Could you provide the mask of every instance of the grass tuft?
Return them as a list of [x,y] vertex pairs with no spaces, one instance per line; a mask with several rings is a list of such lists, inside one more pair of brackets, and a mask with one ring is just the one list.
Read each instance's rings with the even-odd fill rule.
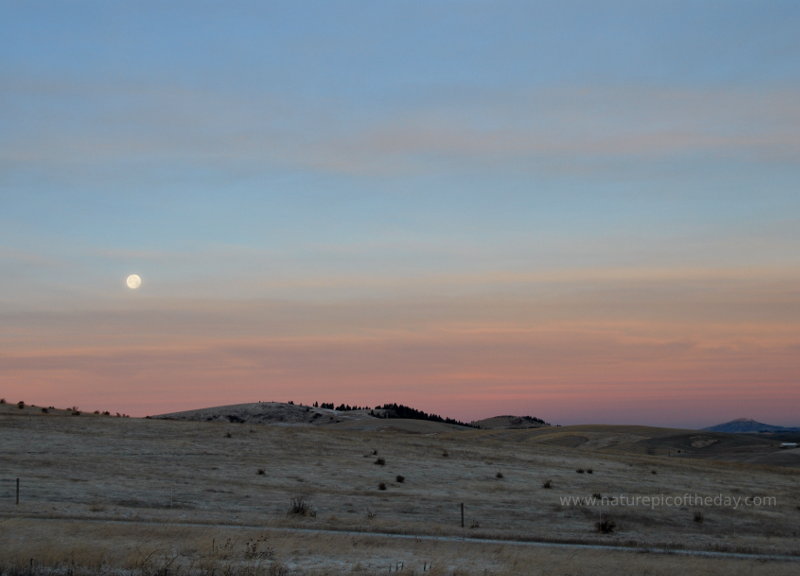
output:
[[613,533],[616,528],[616,524],[608,515],[604,513],[601,517],[600,521],[595,524],[597,531],[604,534],[609,534]]
[[304,497],[301,496],[297,497],[293,497],[290,502],[290,506],[287,515],[290,515],[306,517],[316,517],[316,513],[309,502],[306,501]]

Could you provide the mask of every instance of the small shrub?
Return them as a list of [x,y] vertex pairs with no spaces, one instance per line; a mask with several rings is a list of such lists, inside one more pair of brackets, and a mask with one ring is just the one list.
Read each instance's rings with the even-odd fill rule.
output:
[[232,438],[232,434],[230,432],[226,432],[225,437],[226,438]]
[[387,488],[386,484],[383,482],[381,482],[378,487],[379,489],[380,490],[385,491]]
[[552,487],[552,480],[547,479],[542,485],[543,488],[547,489],[551,489]]
[[651,469],[651,474],[656,475],[657,475],[657,472],[654,468],[652,471]]
[[476,529],[480,527],[479,521],[473,520],[470,525],[470,529]]
[[366,516],[367,520],[371,520],[375,519],[376,515],[376,513],[370,509],[367,509]]
[[696,523],[703,523],[704,521],[704,516],[702,512],[703,511],[695,511],[693,517],[693,521]]
[[496,474],[496,478],[499,479],[503,479],[504,477],[503,473],[501,472],[497,472]]
[[17,404],[18,409],[23,409],[25,408],[25,404],[24,401],[19,401]]
[[41,410],[42,413],[47,414],[49,413],[49,409],[47,408],[42,407]]
[[375,460],[374,464],[382,466],[386,465],[385,464],[385,459],[381,457],[380,457]]
[[287,514],[306,517],[315,517],[316,513],[311,506],[305,499],[303,496],[291,498],[290,505]]
[[446,458],[449,457],[449,454],[447,450],[444,450],[442,454],[442,457]]
[[604,534],[609,534],[613,533],[616,528],[616,524],[613,520],[609,518],[607,514],[602,514],[600,521],[595,524],[597,530]]
[[6,404],[6,402],[5,398],[0,398],[0,404]]
[[396,481],[399,483],[404,483],[405,479],[406,478],[402,475],[397,475],[396,477]]
[[265,475],[265,470],[260,468],[260,469],[257,470],[257,475]]
[[584,469],[580,468],[575,471],[579,474],[583,474],[585,471]]
[[71,412],[72,417],[73,416],[80,416],[81,414],[82,413],[78,410],[75,410]]

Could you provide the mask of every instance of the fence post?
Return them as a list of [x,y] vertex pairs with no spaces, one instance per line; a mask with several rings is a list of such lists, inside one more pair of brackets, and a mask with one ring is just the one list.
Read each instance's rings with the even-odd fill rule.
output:
[[464,528],[464,505],[463,501],[460,505],[461,519],[461,527]]
[[16,477],[16,505],[19,505],[20,497],[20,479]]

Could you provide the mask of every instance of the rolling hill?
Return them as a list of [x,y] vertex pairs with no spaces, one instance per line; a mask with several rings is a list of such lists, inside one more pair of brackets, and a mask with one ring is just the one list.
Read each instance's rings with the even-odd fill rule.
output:
[[353,408],[342,405],[334,409],[332,403],[312,406],[291,403],[273,402],[252,403],[218,406],[158,415],[151,418],[160,419],[258,424],[311,425],[321,425],[363,429],[398,429],[428,433],[439,430],[464,429],[469,427],[495,430],[536,428],[551,426],[541,419],[528,416],[519,417],[507,415],[490,418],[467,424],[451,418],[446,418],[394,403],[382,405],[373,409],[365,408]]
[[522,429],[546,427],[551,425],[541,419],[529,416],[521,416],[504,415],[483,419],[472,423],[482,429]]
[[430,416],[422,412],[409,409],[399,414],[394,410],[384,409],[338,409],[326,407],[277,402],[257,402],[253,403],[220,406],[163,414],[151,417],[157,419],[258,424],[331,426],[348,429],[369,430],[392,430],[416,433],[433,433],[467,428],[451,421],[433,420],[415,414]]

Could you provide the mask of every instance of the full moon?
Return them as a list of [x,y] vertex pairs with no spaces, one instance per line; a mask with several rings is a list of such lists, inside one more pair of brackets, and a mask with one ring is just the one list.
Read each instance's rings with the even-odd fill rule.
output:
[[128,288],[132,290],[136,290],[141,286],[142,282],[141,277],[136,274],[132,274],[127,277],[126,282]]

